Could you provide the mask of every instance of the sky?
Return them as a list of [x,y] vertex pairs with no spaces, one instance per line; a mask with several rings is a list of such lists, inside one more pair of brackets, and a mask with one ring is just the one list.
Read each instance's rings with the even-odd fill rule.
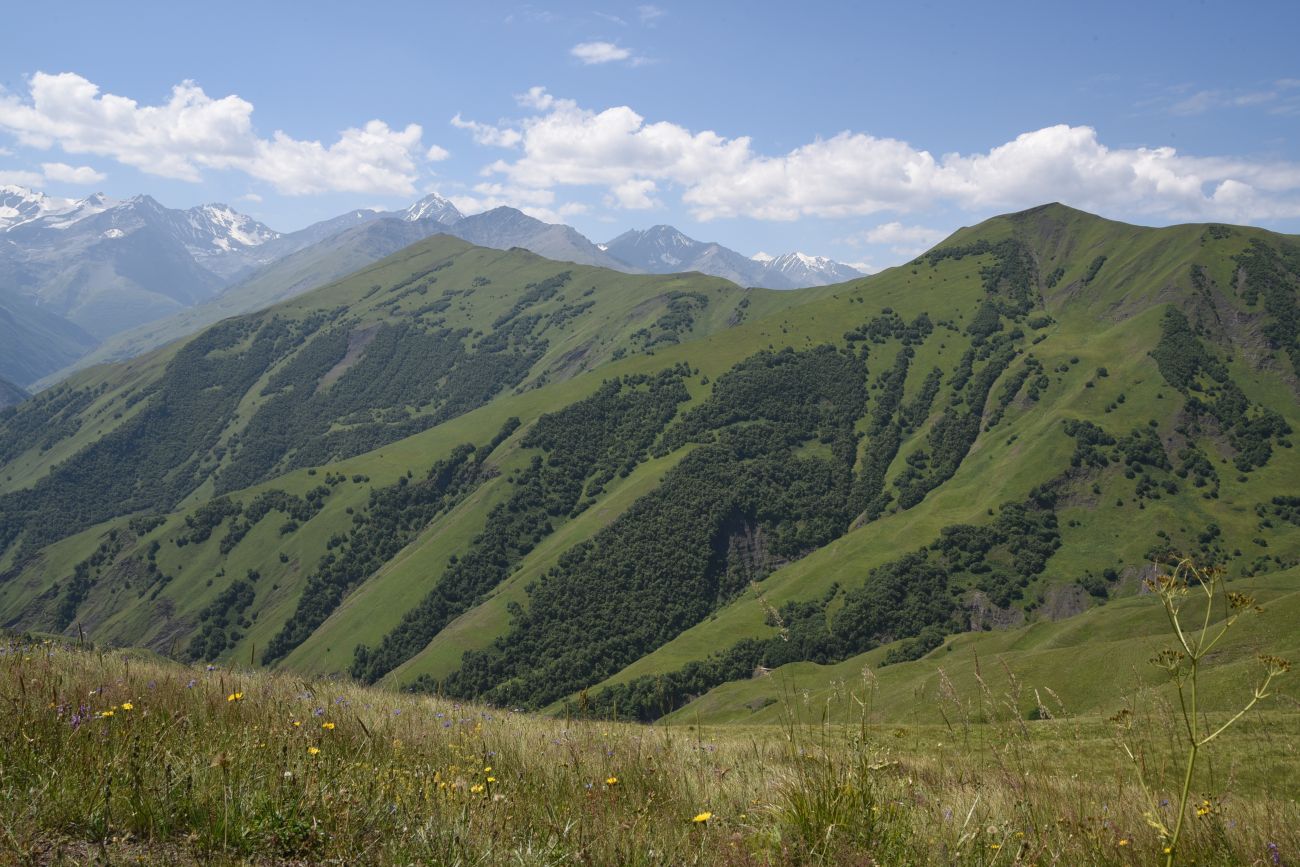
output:
[[150,195],[172,208],[221,201],[285,232],[357,207],[397,208],[436,191],[468,213],[506,204],[550,221],[569,223],[599,243],[627,230],[665,223],[748,254],[800,250],[876,269],[907,260],[965,224],[1053,200],[1146,226],[1205,221],[1244,223],[1300,234],[1300,3],[1290,2],[812,2],[501,3],[293,2],[78,2],[6,4],[0,70],[0,180],[65,197]]

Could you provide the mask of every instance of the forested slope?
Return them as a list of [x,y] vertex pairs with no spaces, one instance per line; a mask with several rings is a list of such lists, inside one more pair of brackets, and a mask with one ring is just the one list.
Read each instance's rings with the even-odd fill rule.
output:
[[697,276],[635,277],[435,238],[290,303],[218,324],[190,340],[127,364],[96,368],[0,417],[0,617],[9,627],[89,633],[195,660],[233,658],[519,706],[656,718],[722,686],[706,703],[726,719],[744,715],[757,693],[721,685],[789,665],[885,665],[939,653],[950,635],[1054,621],[1135,593],[1153,558],[1189,552],[1238,576],[1277,573],[1300,560],[1300,461],[1292,445],[1300,377],[1298,239],[1229,226],[1133,227],[1048,205],[965,229],[910,264],[851,284],[780,294]]

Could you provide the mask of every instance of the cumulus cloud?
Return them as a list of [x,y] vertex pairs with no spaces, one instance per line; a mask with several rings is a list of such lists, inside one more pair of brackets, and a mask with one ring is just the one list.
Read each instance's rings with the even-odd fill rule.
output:
[[526,92],[515,96],[516,101],[522,106],[540,111],[549,110],[555,103],[555,97],[548,93],[545,87],[539,86],[533,86]]
[[96,84],[75,73],[37,73],[30,78],[28,100],[15,95],[0,95],[0,126],[25,146],[45,150],[58,147],[67,153],[105,156],[148,173],[188,181],[200,181],[203,169],[231,169],[268,182],[283,194],[304,194],[335,191],[404,194],[414,192],[421,157],[430,158],[440,149],[423,149],[421,126],[414,124],[395,130],[379,119],[341,132],[333,144],[294,139],[282,130],[265,139],[254,132],[251,103],[233,94],[214,100],[190,80],[175,86],[165,104],[143,106],[130,98],[102,92]]
[[632,52],[628,49],[609,42],[601,41],[582,42],[570,49],[570,54],[586,65],[595,65],[628,60],[632,57]]
[[626,105],[594,111],[535,87],[519,101],[534,113],[515,122],[490,125],[457,119],[456,124],[473,131],[476,140],[519,149],[517,158],[497,160],[484,170],[521,190],[550,190],[571,185],[605,188],[609,200],[622,207],[643,207],[650,190],[674,187],[697,220],[744,216],[775,221],[806,217],[848,217],[952,206],[972,211],[1026,207],[1054,200],[1109,214],[1164,218],[1250,221],[1300,216],[1300,163],[1183,155],[1170,147],[1112,148],[1100,141],[1095,128],[1060,124],[1028,132],[985,152],[936,155],[900,140],[847,131],[774,155],[758,153],[749,137],[728,138],[708,130],[696,132],[669,121],[650,122]]
[[0,171],[0,185],[11,184],[31,188],[40,188],[51,182],[57,182],[75,184],[96,184],[106,179],[106,175],[88,166],[73,166],[59,162],[47,162],[41,164],[41,171],[21,170],[8,170]]
[[516,208],[530,216],[551,223],[563,223],[567,218],[587,212],[587,207],[581,203],[571,202],[557,205],[553,191],[491,182],[484,182],[475,185],[470,193],[453,194],[446,197],[464,214],[473,214],[504,206]]
[[865,241],[873,243],[900,244],[898,243],[932,245],[943,238],[946,233],[942,230],[921,226],[909,226],[897,221],[879,225],[862,233]]
[[106,179],[107,175],[88,166],[73,166],[59,162],[47,162],[42,164],[42,168],[45,178],[52,181],[76,184],[92,184],[99,183]]
[[878,225],[861,233],[860,235],[847,239],[848,243],[856,246],[863,242],[870,244],[888,245],[892,252],[905,256],[913,256],[928,249],[947,236],[948,231],[917,225],[906,225],[898,220]]
[[522,135],[516,130],[502,126],[496,126],[465,119],[458,113],[449,121],[453,127],[469,131],[475,143],[488,146],[507,147],[516,146],[521,141]]
[[630,179],[611,188],[610,200],[622,208],[632,210],[650,209],[658,206],[659,202],[653,196],[656,190],[655,181],[643,179]]
[[30,188],[42,187],[46,179],[41,173],[23,170],[0,170],[0,186],[12,185]]

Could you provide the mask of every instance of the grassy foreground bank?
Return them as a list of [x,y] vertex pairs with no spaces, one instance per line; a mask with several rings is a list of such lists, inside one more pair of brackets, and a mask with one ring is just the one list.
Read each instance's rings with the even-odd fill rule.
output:
[[[1010,713],[1017,684],[1005,676],[970,699],[982,712],[944,727],[873,724],[871,677],[831,699],[861,709],[861,725],[824,725],[834,708],[791,692],[784,725],[742,728],[648,727],[539,717],[361,688],[351,684],[209,668],[188,668],[120,653],[13,642],[0,651],[0,863],[800,864],[1146,864],[1161,858],[1161,841],[1108,722],[1098,719],[1024,720]],[[1233,728],[1193,782],[1198,795],[1180,851],[1180,863],[1288,865],[1300,861],[1300,785],[1296,778],[1300,717],[1272,709]],[[1137,744],[1157,792],[1175,790],[1174,714],[1155,704],[1139,709],[1127,740]]]

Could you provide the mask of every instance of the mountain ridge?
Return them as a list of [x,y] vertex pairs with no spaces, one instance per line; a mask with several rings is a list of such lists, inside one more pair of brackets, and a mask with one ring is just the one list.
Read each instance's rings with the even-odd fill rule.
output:
[[660,224],[644,230],[629,230],[600,246],[604,251],[628,266],[649,273],[666,273],[693,271],[720,276],[742,285],[779,289],[805,288],[859,278],[864,275],[856,269],[825,257],[813,257],[800,253],[791,253],[774,256],[764,254],[748,257],[714,242],[701,242],[691,238],[670,225]]
[[[10,185],[0,190],[0,271],[12,292],[87,332],[102,345],[94,352],[53,367],[40,366],[25,384],[39,389],[86,365],[124,356],[186,333],[193,326],[274,303],[291,293],[279,284],[259,298],[254,290],[280,280],[286,269],[298,274],[286,283],[296,291],[319,286],[367,263],[360,247],[348,232],[366,224],[397,220],[422,230],[376,230],[376,235],[403,233],[409,243],[442,231],[487,247],[523,247],[551,258],[631,272],[669,273],[672,269],[643,269],[615,258],[567,225],[545,223],[506,206],[466,217],[446,198],[433,192],[405,208],[393,211],[357,209],[289,233],[280,233],[222,203],[209,203],[184,210],[168,209],[146,194],[115,202],[98,193],[80,200],[58,199]],[[765,270],[726,248],[712,244],[707,255],[697,256],[689,268],[747,285],[770,285],[776,288],[825,283],[849,273],[825,267]],[[0,369],[27,370],[30,365],[5,357],[13,350],[0,346]],[[396,250],[392,244],[378,244],[370,262]]]
[[[1284,315],[1300,284],[1300,238],[1218,224],[1142,229],[1051,205],[971,226],[907,265],[846,284],[792,292],[751,290],[697,276],[632,276],[432,237],[342,280],[126,363],[95,368],[1,416],[0,537],[0,621],[22,628],[86,632],[196,659],[249,659],[305,674],[351,673],[360,679],[533,708],[608,713],[652,719],[698,702],[717,718],[742,719],[768,692],[752,671],[790,666],[812,685],[867,658],[881,664],[928,657],[961,635],[1060,618],[1136,594],[1148,560],[1176,550],[1221,564],[1234,576],[1279,573],[1300,563],[1300,527],[1289,482],[1300,469],[1291,434],[1299,422],[1294,321]],[[164,401],[227,401],[210,426],[195,403],[183,431],[138,441],[154,455],[139,471],[108,455],[152,430]],[[105,495],[123,476],[158,486],[155,500]],[[63,481],[76,478],[76,497],[54,511]],[[234,393],[193,388],[217,375]],[[201,451],[178,438],[209,429]],[[423,370],[452,372],[435,384]]]

